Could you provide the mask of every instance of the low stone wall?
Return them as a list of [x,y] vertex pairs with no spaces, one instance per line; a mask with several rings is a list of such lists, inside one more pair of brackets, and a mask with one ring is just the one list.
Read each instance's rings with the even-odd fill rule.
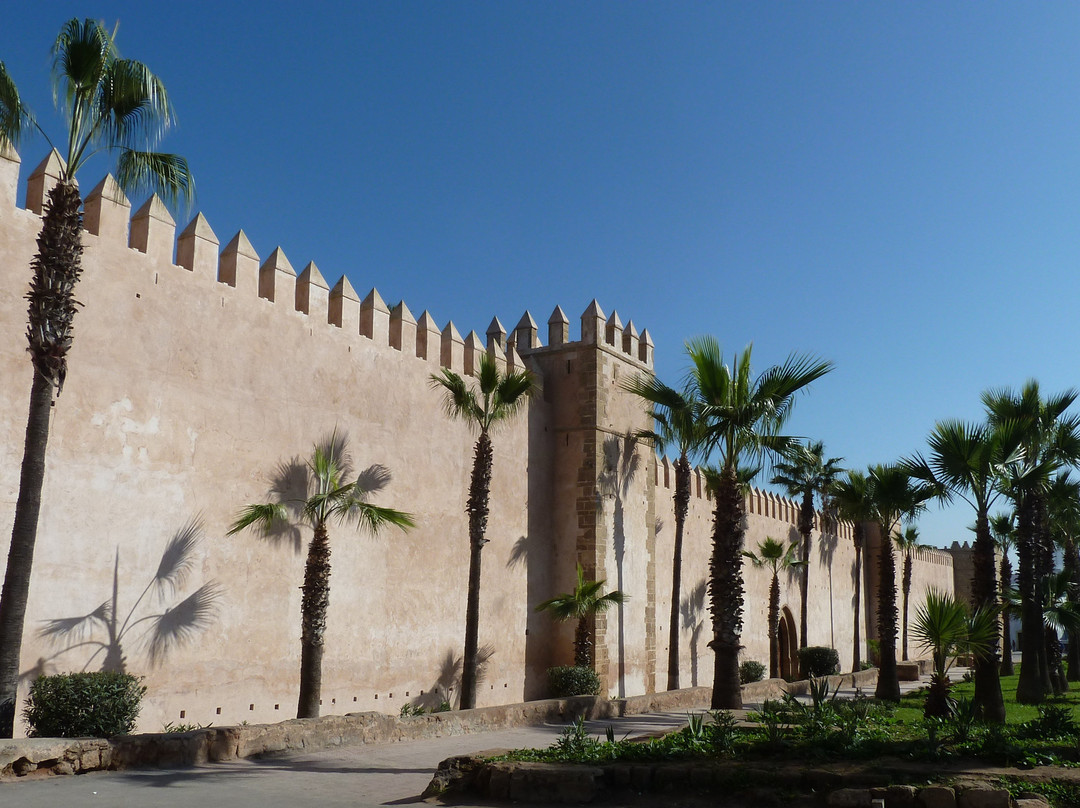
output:
[[[181,733],[149,733],[105,739],[20,739],[0,741],[0,779],[34,774],[66,774],[140,767],[175,767],[292,751],[307,751],[340,746],[390,743],[549,723],[567,723],[581,717],[588,719],[608,719],[651,712],[700,710],[709,707],[712,688],[698,687],[616,699],[589,696],[543,700],[467,710],[398,717],[376,712],[354,713],[310,719],[295,719],[273,724],[212,727]],[[779,697],[782,692],[808,693],[808,683],[768,680],[743,687],[743,700],[749,703]],[[876,680],[876,669],[830,677],[830,686],[871,686]]]

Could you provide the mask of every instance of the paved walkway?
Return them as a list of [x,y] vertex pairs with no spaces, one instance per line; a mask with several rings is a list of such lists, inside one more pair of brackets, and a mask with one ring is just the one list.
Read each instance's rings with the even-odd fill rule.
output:
[[[77,776],[60,776],[0,783],[0,808],[82,808],[89,805],[104,808],[187,808],[193,806],[240,808],[295,808],[309,805],[328,808],[417,804],[437,765],[446,757],[489,750],[549,746],[566,726],[561,724],[528,727],[377,746],[359,746],[178,769],[100,772]],[[608,725],[613,725],[618,738],[678,728],[686,723],[685,712],[643,714],[619,719],[588,722],[589,731],[602,737]],[[905,691],[922,683],[901,683]],[[963,669],[953,669],[954,680],[963,674]]]

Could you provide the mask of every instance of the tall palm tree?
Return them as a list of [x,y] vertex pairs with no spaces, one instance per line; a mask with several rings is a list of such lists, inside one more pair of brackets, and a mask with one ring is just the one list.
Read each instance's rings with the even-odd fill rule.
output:
[[[995,546],[1001,554],[999,570],[999,596],[1004,607],[1004,594],[1014,587],[1012,566],[1009,554],[1014,547],[1013,530],[1013,514],[997,514],[989,519],[991,533],[994,538]],[[1002,658],[1000,668],[1000,676],[1012,676],[1014,671],[1012,655],[1011,628],[1011,612],[1003,607],[1001,611],[1002,635]]]
[[230,536],[252,526],[264,535],[270,535],[288,525],[303,525],[313,530],[306,557],[301,607],[301,663],[297,718],[319,717],[326,621],[329,599],[331,566],[330,561],[329,522],[351,522],[375,534],[388,525],[404,529],[413,527],[415,523],[411,514],[368,503],[363,475],[350,482],[350,466],[343,441],[335,435],[323,445],[315,446],[312,456],[305,466],[295,463],[293,468],[301,479],[295,490],[273,490],[274,502],[246,505],[229,529]]
[[[1047,492],[1047,501],[1049,525],[1052,540],[1062,553],[1062,567],[1071,582],[1080,582],[1080,558],[1077,554],[1077,537],[1080,532],[1080,483],[1065,472],[1055,476]],[[1056,692],[1064,692],[1068,687],[1066,681],[1080,681],[1080,644],[1076,631],[1068,631],[1069,639],[1066,654],[1068,665],[1068,676],[1054,681]],[[1055,669],[1050,671],[1054,680]],[[1048,644],[1048,652],[1053,649]]]
[[1048,527],[1047,490],[1053,477],[1063,466],[1075,463],[1080,456],[1080,419],[1067,411],[1079,394],[1071,389],[1057,395],[1043,396],[1037,381],[1029,380],[1018,392],[1008,388],[984,391],[982,399],[992,426],[1014,421],[1024,453],[1022,461],[1011,465],[1001,483],[1003,491],[1013,500],[1017,517],[1015,535],[1018,559],[1018,590],[1022,605],[1021,621],[1023,634],[1022,659],[1016,698],[1020,703],[1040,703],[1053,689],[1043,617],[1043,593],[1037,582],[1053,572],[1053,550]]
[[[932,487],[936,498],[946,503],[959,497],[975,510],[975,540],[973,550],[974,572],[970,599],[976,608],[991,609],[998,603],[997,574],[995,567],[995,548],[989,521],[989,511],[1002,494],[997,482],[1022,460],[1024,452],[1019,429],[1014,421],[1005,419],[995,424],[972,424],[950,419],[936,424],[928,439],[930,450],[928,460],[918,455],[902,463],[908,473]],[[986,647],[986,656],[977,656],[975,664],[975,704],[984,720],[999,724],[1005,722],[1005,709],[1001,689],[997,642]],[[905,659],[906,655],[906,608],[905,604]]]
[[861,667],[861,627],[862,609],[861,605],[862,563],[862,553],[865,545],[866,523],[873,519],[873,510],[870,498],[869,479],[865,473],[852,469],[834,485],[831,496],[839,518],[853,523],[853,541],[855,552],[854,570],[853,623],[853,649],[852,672],[858,671]]
[[900,701],[900,691],[896,660],[897,622],[894,540],[902,519],[914,517],[923,510],[932,493],[930,488],[917,484],[900,465],[876,465],[869,469],[868,478],[873,514],[880,533],[880,545],[877,622],[881,660],[875,697],[884,701]]
[[827,503],[829,492],[842,470],[839,465],[843,458],[826,458],[823,441],[796,444],[782,461],[775,463],[771,484],[781,486],[789,496],[799,498],[800,504],[797,528],[801,538],[800,625],[799,648],[808,647],[808,618],[807,611],[811,541],[815,512],[815,495],[822,498],[823,513]]
[[485,535],[489,511],[489,497],[493,460],[491,430],[515,416],[534,389],[534,379],[528,371],[501,372],[492,356],[483,353],[480,361],[476,385],[471,386],[458,374],[446,368],[430,377],[431,387],[444,393],[444,409],[449,418],[463,420],[480,431],[475,446],[469,493],[466,510],[469,516],[470,557],[466,612],[466,624],[460,705],[463,710],[475,707],[478,664],[479,597],[481,574],[481,552],[487,541]]
[[781,365],[772,366],[756,377],[752,376],[750,345],[727,365],[717,341],[712,337],[700,337],[686,343],[690,362],[689,383],[701,402],[709,450],[718,466],[714,490],[713,541],[709,572],[710,609],[713,625],[714,677],[711,703],[714,709],[740,709],[742,704],[738,665],[743,607],[742,553],[745,527],[745,503],[738,468],[764,458],[776,458],[794,442],[780,433],[794,405],[795,395],[832,369],[832,363],[811,357],[792,355]]
[[781,542],[771,537],[767,537],[764,541],[758,544],[758,552],[743,551],[743,555],[751,560],[755,567],[769,568],[772,574],[770,588],[768,615],[768,634],[770,645],[770,678],[778,678],[780,674],[779,620],[780,600],[779,573],[804,566],[805,562],[797,558],[798,544],[793,542],[786,546]]
[[682,552],[686,519],[691,495],[691,461],[699,456],[703,441],[702,424],[692,390],[678,391],[665,385],[653,375],[642,375],[633,378],[624,385],[624,389],[638,396],[650,405],[650,414],[656,427],[653,431],[639,433],[639,437],[651,439],[659,452],[670,445],[675,447],[678,455],[674,463],[675,481],[673,496],[674,504],[674,537],[669,629],[667,690],[675,690],[680,688],[680,613],[682,570]]
[[913,574],[913,558],[916,551],[926,547],[919,542],[919,530],[913,526],[909,526],[902,532],[897,532],[894,536],[894,542],[902,557],[901,589],[902,593],[902,630],[901,634],[902,660],[906,662],[909,658],[908,636],[909,612],[909,600]]
[[573,592],[560,594],[537,605],[536,611],[548,611],[557,621],[577,620],[574,643],[575,665],[591,668],[593,664],[593,645],[588,620],[594,615],[605,611],[613,606],[625,603],[629,596],[619,590],[603,593],[606,580],[592,581],[586,579],[582,565],[578,563],[577,568],[577,582]]
[[113,36],[99,21],[71,19],[63,26],[52,48],[54,93],[64,114],[66,141],[52,142],[21,99],[13,79],[0,62],[0,144],[15,144],[34,127],[64,159],[57,184],[47,195],[36,254],[31,263],[27,338],[34,371],[17,503],[4,583],[0,601],[0,737],[12,738],[22,636],[36,537],[53,400],[61,392],[67,373],[67,355],[72,344],[74,315],[79,305],[73,294],[81,273],[81,198],[75,176],[92,154],[103,151],[116,154],[116,180],[123,189],[133,193],[152,188],[170,203],[191,197],[195,187],[186,162],[182,157],[152,151],[174,118],[164,85],[143,63],[120,58]]
[[[1080,632],[1080,599],[1078,595],[1077,587],[1068,571],[1060,570],[1040,580],[1042,617],[1043,625],[1047,635],[1053,638],[1053,642],[1046,644],[1049,651],[1049,666],[1060,669],[1062,662],[1059,637],[1059,632],[1063,630],[1071,634]],[[1003,597],[1005,610],[1015,613],[1020,612],[1023,607],[1021,595],[1015,588],[1005,591]]]

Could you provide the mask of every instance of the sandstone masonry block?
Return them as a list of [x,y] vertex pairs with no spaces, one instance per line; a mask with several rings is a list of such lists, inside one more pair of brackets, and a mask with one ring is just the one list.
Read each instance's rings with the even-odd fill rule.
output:
[[871,804],[871,794],[869,789],[845,788],[831,792],[827,797],[826,804],[831,808],[870,808]]
[[916,806],[919,808],[957,808],[956,796],[952,788],[941,786],[929,786],[920,790],[916,798]]
[[1007,790],[987,787],[977,787],[975,788],[967,788],[962,791],[957,800],[958,808],[1010,808],[1010,796]]

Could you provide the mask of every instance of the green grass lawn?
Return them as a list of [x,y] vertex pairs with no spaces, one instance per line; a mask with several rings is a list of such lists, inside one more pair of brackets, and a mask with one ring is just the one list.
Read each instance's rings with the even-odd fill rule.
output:
[[[1015,697],[1019,674],[1001,678],[1001,683],[1008,724],[1020,724],[1037,719],[1039,715],[1039,706],[1018,704]],[[925,692],[916,691],[906,695],[895,713],[895,717],[906,724],[922,722],[922,706],[925,699]],[[1049,697],[1044,704],[1070,708],[1073,717],[1080,725],[1080,682],[1072,682],[1068,693],[1058,697]],[[950,694],[955,698],[972,698],[974,694],[974,683],[955,681]]]

